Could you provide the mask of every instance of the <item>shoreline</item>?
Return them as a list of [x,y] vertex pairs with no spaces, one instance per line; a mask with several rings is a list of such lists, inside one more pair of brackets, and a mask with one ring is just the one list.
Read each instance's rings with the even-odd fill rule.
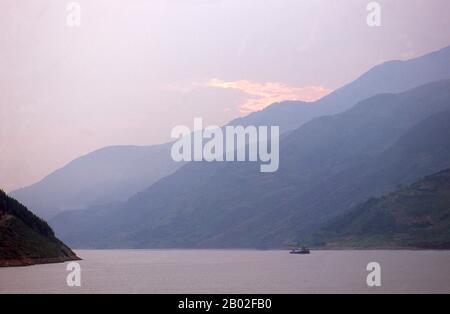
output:
[[15,267],[23,267],[37,265],[62,263],[70,261],[76,261],[83,260],[77,256],[73,256],[75,257],[62,257],[40,258],[33,259],[27,258],[22,259],[4,260],[0,260],[0,268]]

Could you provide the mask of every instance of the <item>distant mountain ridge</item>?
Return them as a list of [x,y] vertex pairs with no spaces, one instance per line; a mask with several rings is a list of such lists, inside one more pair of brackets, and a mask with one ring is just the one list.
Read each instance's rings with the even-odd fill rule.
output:
[[335,219],[313,235],[309,241],[309,245],[330,248],[376,248],[380,249],[399,248],[444,249],[450,249],[450,169],[428,176],[407,187],[403,187],[385,196],[371,199],[359,205],[352,211]]
[[265,248],[279,247],[304,238],[328,220],[344,212],[373,195],[380,195],[394,189],[396,185],[410,183],[425,175],[450,167],[450,79],[425,85],[400,94],[381,94],[363,101],[344,113],[317,118],[288,134],[280,141],[280,171],[270,174],[261,174],[254,163],[190,163],[123,203],[111,208],[103,208],[101,216],[93,210],[66,212],[51,221],[58,234],[69,243],[77,247],[116,248],[195,247],[253,247]]
[[45,263],[53,263],[79,259],[72,250],[54,236],[53,231],[46,222],[37,217],[21,204],[8,196],[0,189],[0,267],[9,266],[21,266]]
[[[12,195],[33,209],[39,215],[46,218],[51,218],[61,211],[124,201],[179,169],[182,165],[171,160],[169,152],[170,143],[156,146],[142,147],[125,146],[105,148],[77,159],[33,185],[13,192]],[[290,101],[274,104],[262,111],[231,121],[228,125],[279,125],[284,135],[319,116],[336,114],[345,111],[360,101],[380,93],[398,93],[432,82],[450,77],[450,46],[439,51],[406,61],[390,61],[374,67],[354,81],[316,102],[309,103]]]
[[248,116],[231,121],[229,125],[279,125],[283,132],[294,130],[312,119],[320,116],[337,114],[351,108],[355,104],[374,95],[385,93],[399,93],[433,82],[450,78],[450,46],[437,51],[405,61],[396,60],[388,61],[374,67],[356,79],[317,101],[310,103],[298,101],[287,101],[276,103],[261,111],[249,114]]
[[34,209],[37,214],[45,218],[51,218],[62,210],[77,209],[125,200],[133,195],[138,191],[144,189],[165,176],[172,173],[183,165],[170,159],[170,144],[150,146],[112,146],[101,149],[76,159],[62,168],[57,170],[34,185],[13,192],[10,194],[28,206]]

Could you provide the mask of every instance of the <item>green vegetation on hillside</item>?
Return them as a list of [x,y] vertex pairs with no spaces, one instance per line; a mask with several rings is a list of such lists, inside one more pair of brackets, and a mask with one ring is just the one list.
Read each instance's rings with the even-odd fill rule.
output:
[[18,266],[35,264],[40,263],[61,262],[69,260],[74,260],[78,259],[74,253],[69,248],[56,238],[53,231],[46,222],[36,216],[16,200],[9,197],[0,189],[0,266]]
[[310,244],[317,246],[322,246],[330,248],[413,248],[436,249],[450,249],[450,170],[446,170],[427,177],[407,187],[402,187],[390,194],[379,198],[373,198],[361,204],[349,213],[339,217],[315,234]]

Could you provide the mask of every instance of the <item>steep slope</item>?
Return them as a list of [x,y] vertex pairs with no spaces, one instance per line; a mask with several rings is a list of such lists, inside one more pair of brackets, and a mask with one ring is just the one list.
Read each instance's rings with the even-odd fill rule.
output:
[[[450,81],[440,81],[400,94],[384,94],[367,99],[348,111],[338,115],[314,119],[282,139],[280,150],[280,170],[274,173],[260,173],[258,163],[189,163],[170,176],[166,177],[120,206],[106,210],[99,221],[90,210],[67,213],[57,217],[51,222],[58,234],[69,243],[78,247],[278,247],[289,241],[301,239],[325,221],[347,210],[369,196],[390,190],[397,184],[406,183],[422,176],[450,166],[450,145],[448,114],[443,112],[450,110]],[[83,234],[79,233],[74,221],[83,226]],[[417,134],[422,134],[425,140],[417,140]],[[432,140],[437,145],[425,146]]]
[[141,190],[146,188],[163,177],[172,173],[182,165],[171,160],[169,152],[171,148],[169,144],[154,146],[143,147],[133,146],[118,146],[104,148],[74,160],[64,167],[52,173],[39,182],[28,187],[16,191],[11,194],[29,207],[34,209],[39,216],[49,219],[62,210],[74,209],[125,200]]
[[[13,196],[32,208],[42,217],[50,218],[60,211],[110,203],[125,200],[178,169],[182,165],[171,161],[169,150],[170,144],[146,147],[123,146],[119,147],[110,147],[97,151],[73,161],[66,166],[33,185],[12,193]],[[292,131],[315,117],[343,112],[362,100],[381,93],[398,93],[431,82],[450,77],[450,46],[439,51],[406,61],[393,61],[378,65],[354,81],[314,103],[295,102],[289,101],[275,104],[262,111],[231,121],[229,125],[279,125],[282,132]]]
[[0,267],[5,266],[20,266],[44,263],[62,262],[66,261],[79,259],[67,246],[57,239],[48,224],[33,214],[25,207],[15,200],[9,197],[0,189]]
[[403,187],[392,193],[379,198],[373,198],[361,204],[350,212],[334,220],[314,235],[310,241],[311,245],[321,246],[331,248],[405,248],[450,249],[450,170],[446,170],[427,177],[407,187]]

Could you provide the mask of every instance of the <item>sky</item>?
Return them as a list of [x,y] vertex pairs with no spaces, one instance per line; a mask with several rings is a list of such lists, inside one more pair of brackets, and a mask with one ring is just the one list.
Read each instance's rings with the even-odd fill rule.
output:
[[313,101],[353,80],[373,66],[388,60],[413,58],[450,45],[449,0],[381,0],[381,27],[368,27],[367,22],[366,0],[151,0],[79,0],[81,18],[79,27],[68,27],[66,5],[72,1],[50,0],[1,0],[0,9],[0,188],[10,191],[33,183],[77,157],[108,145],[150,145],[168,141],[172,127],[180,124],[192,125],[194,117],[202,117],[205,125],[221,125],[233,119],[262,109],[274,102],[285,100]]

